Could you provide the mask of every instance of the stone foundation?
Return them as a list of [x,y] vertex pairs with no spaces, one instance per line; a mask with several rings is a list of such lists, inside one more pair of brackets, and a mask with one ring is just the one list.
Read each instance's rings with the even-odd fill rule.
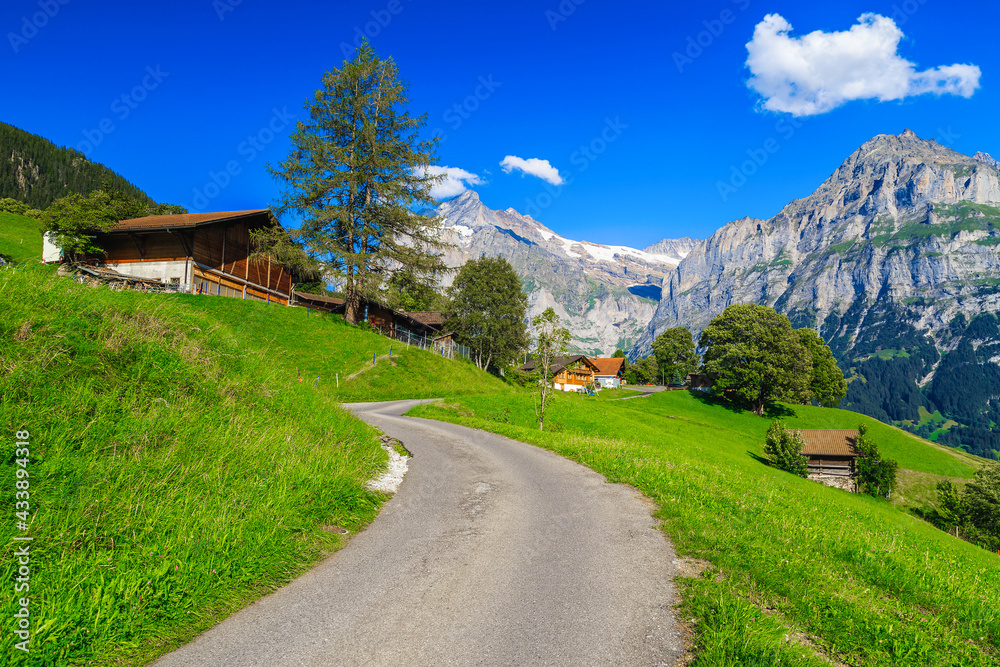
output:
[[831,487],[847,491],[851,493],[856,493],[856,485],[853,477],[850,476],[836,475],[809,474],[807,479],[818,482]]

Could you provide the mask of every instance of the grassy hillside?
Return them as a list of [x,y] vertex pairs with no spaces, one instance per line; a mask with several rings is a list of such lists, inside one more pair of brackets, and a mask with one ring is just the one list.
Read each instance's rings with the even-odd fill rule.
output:
[[[1000,558],[977,547],[957,540],[884,501],[831,489],[768,467],[760,459],[768,421],[679,391],[626,401],[602,401],[570,395],[557,395],[545,433],[537,431],[530,396],[470,396],[414,409],[410,414],[466,424],[542,446],[578,461],[606,475],[612,481],[632,484],[659,504],[657,518],[692,572],[703,570],[683,580],[681,615],[696,625],[696,665],[847,665],[997,665],[1000,648]],[[788,406],[784,421],[795,427],[854,428],[863,418],[883,452],[923,475],[944,472],[958,478],[971,476],[976,459],[964,459],[849,411]]]
[[[13,536],[31,535],[32,654],[21,657],[9,632],[0,637],[0,651],[24,664],[137,664],[178,644],[299,573],[342,542],[332,525],[355,531],[374,518],[383,499],[363,486],[383,468],[386,459],[374,431],[339,408],[338,399],[370,395],[382,380],[393,382],[390,394],[405,395],[415,392],[414,369],[439,382],[418,382],[425,392],[441,391],[441,382],[461,382],[482,392],[494,382],[465,363],[441,359],[420,350],[404,351],[391,368],[386,360],[337,391],[332,375],[362,369],[389,344],[387,339],[326,317],[306,317],[305,310],[219,297],[147,295],[76,284],[28,261],[16,269],[0,268],[0,486],[0,505],[8,513],[0,528],[4,550],[0,578],[14,580]],[[30,527],[25,533],[15,528],[17,457],[12,439],[16,431],[29,430]],[[27,221],[4,218],[2,253],[23,245],[11,241]],[[0,612],[10,619],[16,611],[13,595],[0,602]],[[297,382],[296,366],[309,381]],[[37,257],[37,243],[24,256]]]
[[267,346],[269,358],[284,371],[286,379],[297,380],[301,372],[302,384],[317,385],[322,395],[345,402],[435,397],[481,393],[512,392],[505,383],[479,370],[468,360],[443,359],[433,353],[403,344],[362,328],[346,325],[341,317],[294,308],[280,307],[223,297],[183,295],[165,297],[194,312],[201,313]]
[[34,219],[0,211],[0,254],[17,262],[28,261],[40,261],[42,253],[42,235],[39,222]]

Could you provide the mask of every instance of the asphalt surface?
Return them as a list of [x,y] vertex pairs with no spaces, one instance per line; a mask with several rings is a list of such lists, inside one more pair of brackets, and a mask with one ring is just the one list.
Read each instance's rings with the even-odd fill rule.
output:
[[161,658],[155,665],[283,666],[288,665],[673,665],[682,654],[682,640],[672,612],[675,554],[650,515],[650,507],[628,486],[608,484],[599,474],[539,448],[461,426],[398,416],[420,401],[346,405],[369,423],[403,442],[414,456],[400,489],[373,523],[338,552],[296,580],[236,614],[183,647]]

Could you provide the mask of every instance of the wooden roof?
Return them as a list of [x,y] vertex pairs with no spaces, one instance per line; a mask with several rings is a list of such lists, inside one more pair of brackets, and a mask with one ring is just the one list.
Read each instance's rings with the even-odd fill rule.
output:
[[625,359],[623,358],[595,358],[590,359],[597,368],[596,374],[603,376],[617,376],[622,369]]
[[344,299],[330,296],[301,292],[296,290],[294,295],[298,298],[302,298],[306,300],[327,304],[333,306],[342,306],[344,303]]
[[[597,368],[593,362],[584,355],[571,355],[569,356],[559,356],[552,359],[550,370],[551,373],[556,374],[577,361],[583,361],[587,367],[595,372]],[[538,370],[537,360],[532,359],[518,368],[520,370],[528,372]]]
[[247,217],[265,215],[270,218],[270,209],[255,210],[167,215],[155,215],[119,221],[117,225],[110,229],[108,233],[136,231],[145,231],[188,228],[224,221]]
[[439,327],[443,325],[445,321],[445,317],[441,312],[435,311],[401,311],[408,317],[420,323],[430,327]]
[[858,455],[855,445],[858,435],[858,430],[815,429],[799,431],[806,443],[801,453],[806,456],[844,456],[857,457]]

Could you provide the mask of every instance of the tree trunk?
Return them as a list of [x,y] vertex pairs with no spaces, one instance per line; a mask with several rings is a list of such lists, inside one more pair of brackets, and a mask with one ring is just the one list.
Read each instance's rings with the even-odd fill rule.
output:
[[352,285],[348,285],[345,291],[345,321],[347,324],[356,325],[358,321],[358,312],[360,308],[360,300],[357,292]]

